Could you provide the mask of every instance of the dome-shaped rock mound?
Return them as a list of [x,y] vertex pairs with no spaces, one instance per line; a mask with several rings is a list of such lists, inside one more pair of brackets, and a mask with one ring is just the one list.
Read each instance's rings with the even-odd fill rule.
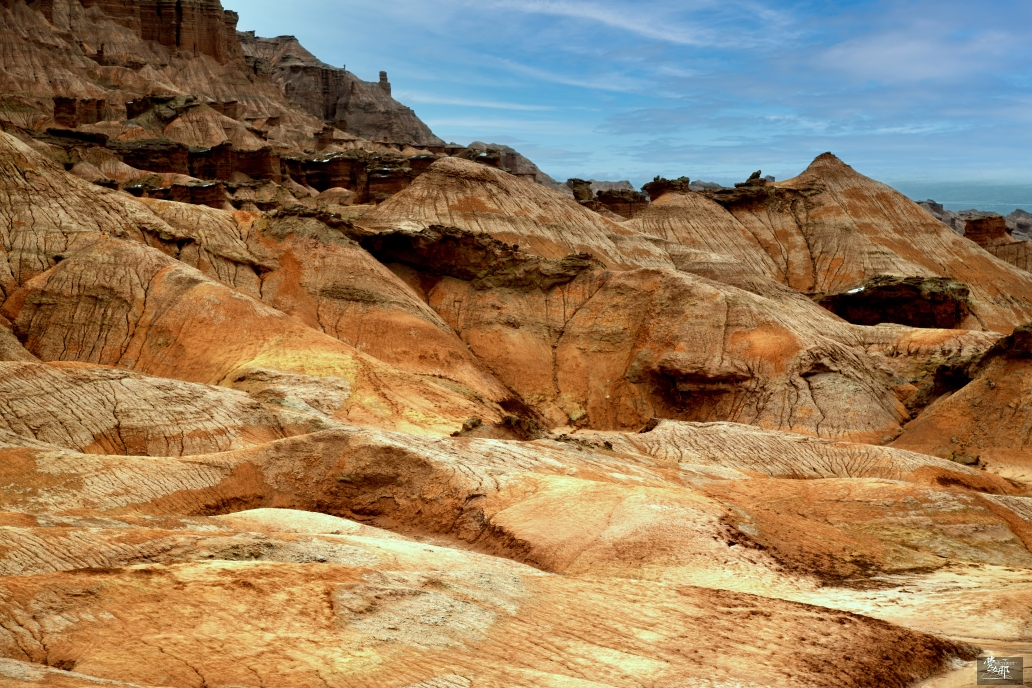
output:
[[[694,247],[704,249],[723,241],[727,251],[744,260],[751,242],[754,248],[748,262],[760,266],[772,260],[776,268],[772,276],[807,294],[832,295],[863,289],[869,281],[886,276],[901,278],[947,278],[970,288],[970,314],[959,327],[1007,332],[1032,318],[1032,281],[1028,274],[995,257],[935,219],[915,203],[888,186],[861,175],[829,152],[820,156],[799,177],[772,184],[751,184],[709,193],[712,199],[729,211],[745,230],[728,231],[721,225],[700,221],[702,238],[691,222],[680,221],[677,234],[697,243]],[[653,223],[651,231],[643,224],[643,231],[660,232],[664,228]],[[897,322],[887,308],[884,322]],[[719,232],[716,239],[706,234],[706,230]],[[713,209],[707,208],[700,216],[707,217]]]
[[202,206],[148,199],[145,204],[176,231],[173,235],[161,237],[162,249],[208,276],[269,305],[316,330],[324,332],[402,371],[454,380],[495,402],[512,396],[475,357],[433,310],[402,279],[347,237],[312,216],[257,216],[242,212],[232,213]]
[[13,136],[0,131],[0,195],[4,200],[0,205],[0,302],[10,295],[17,286],[50,268],[63,256],[96,241],[104,235],[140,242],[145,241],[146,233],[167,230],[167,225],[130,197],[96,186],[67,173],[41,154]]
[[671,262],[664,251],[642,236],[582,206],[567,196],[536,183],[481,164],[456,158],[444,158],[436,162],[408,188],[400,192],[360,219],[361,226],[381,232],[418,232],[434,226],[451,226],[476,234],[487,234],[502,242],[543,257],[558,258],[577,253],[590,253],[611,268],[642,266],[670,266]]
[[668,191],[657,198],[625,226],[641,233],[697,250],[729,255],[737,259],[757,272],[771,278],[783,279],[784,275],[779,272],[777,263],[766,252],[761,250],[756,238],[737,218],[716,202],[699,193]]
[[3,312],[28,350],[44,361],[74,361],[102,364],[185,381],[224,385],[245,390],[264,400],[357,423],[442,433],[454,432],[467,417],[500,418],[492,406],[470,391],[442,385],[432,377],[406,374],[251,297],[231,289],[155,249],[110,237],[79,251],[28,283],[4,303]]
[[587,268],[569,283],[549,289],[477,289],[471,282],[450,278],[440,280],[428,294],[429,301],[496,376],[553,424],[599,429],[639,429],[652,417],[700,421],[730,420],[775,429],[836,438],[879,443],[894,438],[906,413],[890,389],[894,384],[869,355],[851,345],[860,343],[854,328],[810,303],[806,308],[670,269],[645,269],[614,272]]
[[72,363],[51,364],[0,362],[0,432],[10,433],[7,442],[14,442],[14,436],[93,454],[117,454],[155,456],[177,456],[233,450],[325,428],[328,424],[319,414],[305,414],[265,405],[238,391],[146,376],[106,367]]

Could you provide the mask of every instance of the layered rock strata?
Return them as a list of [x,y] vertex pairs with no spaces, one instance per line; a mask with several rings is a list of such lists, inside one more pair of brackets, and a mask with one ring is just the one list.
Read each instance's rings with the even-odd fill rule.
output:
[[343,68],[335,68],[321,61],[301,46],[295,37],[260,38],[251,32],[239,33],[240,45],[250,68],[256,74],[266,75],[276,83],[288,99],[299,104],[306,112],[338,127],[342,130],[372,141],[407,144],[417,146],[444,146],[445,142],[436,136],[420,121],[412,110],[400,104],[391,97],[391,88],[385,72],[381,72],[379,82],[364,82]]
[[[824,155],[797,179],[779,183],[758,173],[732,190],[658,179],[648,188],[653,202],[628,221],[598,199],[632,190],[586,182],[587,206],[550,187],[511,150],[493,146],[416,148],[367,141],[287,103],[270,63],[220,50],[236,19],[216,2],[3,2],[5,133],[0,133],[0,619],[0,686],[378,686],[575,686],[904,688],[970,664],[980,652],[1021,653],[1032,608],[1032,475],[1022,414],[1030,386],[1029,278],[882,186]],[[314,107],[340,103],[334,80],[353,77],[310,61],[291,40],[276,40],[283,87]],[[367,114],[409,128],[383,73]],[[971,234],[992,249],[1011,247],[996,221]]]

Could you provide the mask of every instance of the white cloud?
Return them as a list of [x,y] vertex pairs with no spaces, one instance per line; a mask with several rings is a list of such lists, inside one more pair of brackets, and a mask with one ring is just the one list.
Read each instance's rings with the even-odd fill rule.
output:
[[399,91],[394,93],[394,97],[403,102],[409,102],[425,104],[454,105],[454,106],[519,111],[546,111],[553,110],[553,106],[548,106],[468,99],[447,97],[424,93]]
[[[748,0],[698,0],[689,7],[676,3],[682,14],[690,14],[682,10],[689,9],[693,21],[685,21],[669,11],[670,3],[649,3],[637,2],[620,5],[574,0],[477,0],[476,5],[481,8],[492,7],[522,12],[590,21],[637,35],[641,37],[679,45],[701,47],[741,47],[745,45],[771,42],[774,36],[785,39],[790,22],[785,14]],[[745,29],[739,21],[732,31],[720,26],[720,19],[734,15],[739,19],[755,17],[762,26],[763,31],[751,32]],[[715,11],[715,17],[705,11],[711,9]]]
[[[428,118],[423,121],[440,135],[437,130],[448,131],[460,130],[468,133],[464,134],[466,138],[483,136],[488,131],[492,137],[497,134],[512,133],[560,135],[569,135],[584,134],[584,128],[568,122],[552,121],[544,121],[498,118],[458,117],[456,118]],[[449,133],[445,138],[454,135]]]
[[942,28],[918,23],[901,29],[895,29],[847,41],[826,50],[819,61],[821,65],[849,73],[859,78],[884,83],[895,83],[928,80],[953,80],[989,70],[1013,43],[1013,39],[996,32],[985,32],[970,38],[952,38]]
[[588,89],[626,93],[633,93],[648,89],[651,84],[643,84],[640,80],[613,73],[601,76],[588,78],[569,76],[530,66],[506,59],[498,61],[512,71],[521,75],[544,81]]

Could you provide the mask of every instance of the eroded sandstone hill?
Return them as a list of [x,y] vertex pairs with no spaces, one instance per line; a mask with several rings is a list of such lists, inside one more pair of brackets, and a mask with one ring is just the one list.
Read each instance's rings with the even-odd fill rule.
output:
[[[1014,244],[993,225],[965,239],[898,194],[825,154],[794,180],[701,191],[674,182],[629,220],[543,184],[485,148],[435,150],[428,129],[404,151],[342,126],[358,109],[376,132],[419,127],[402,111],[380,120],[388,89],[321,64],[290,38],[235,41],[235,17],[211,2],[9,2],[0,4],[6,107],[0,139],[0,686],[485,688],[531,686],[698,688],[965,685],[979,651],[1032,656],[1032,459],[1026,417],[1032,391],[1032,278],[996,249]],[[89,123],[98,100],[117,92],[127,115]],[[376,178],[385,160],[401,171]]]

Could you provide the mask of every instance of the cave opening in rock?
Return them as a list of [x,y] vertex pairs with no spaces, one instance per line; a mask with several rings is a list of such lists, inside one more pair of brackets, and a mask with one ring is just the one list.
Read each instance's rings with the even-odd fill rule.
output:
[[822,295],[814,298],[820,305],[850,323],[870,326],[885,323],[894,323],[913,327],[957,329],[969,315],[970,290],[967,286],[954,280],[936,277],[901,277],[889,275],[879,275],[869,280],[859,287],[835,294]]

